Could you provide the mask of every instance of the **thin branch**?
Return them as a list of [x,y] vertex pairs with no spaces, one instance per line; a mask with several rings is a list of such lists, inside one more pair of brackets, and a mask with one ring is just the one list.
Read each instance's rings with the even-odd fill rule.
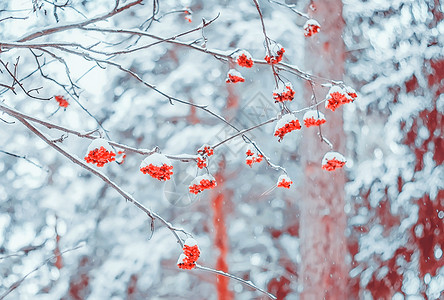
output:
[[42,30],[39,30],[33,33],[27,35],[19,39],[18,42],[24,42],[32,40],[40,37],[45,36],[59,32],[61,32],[75,28],[86,26],[109,18],[143,2],[143,0],[138,0],[129,3],[121,8],[114,7],[113,10],[104,15],[100,16],[80,22],[58,26]]
[[[13,157],[23,159],[28,162],[41,169],[44,169],[44,167],[36,163],[29,159],[25,156],[20,155],[9,152],[8,151],[0,150],[0,152]],[[49,172],[49,170],[44,170],[47,172]]]
[[298,15],[306,19],[310,19],[310,18],[307,14],[303,13],[296,9],[296,5],[294,4],[289,4],[283,3],[276,1],[272,0],[268,0],[268,2],[272,3],[285,7],[289,8],[291,10]]
[[[98,130],[95,130],[84,133],[46,121],[40,119],[23,113],[9,107],[1,103],[0,104],[0,110],[14,117],[22,118],[31,121],[35,122],[46,127],[46,128],[59,130],[71,134],[73,134],[81,138],[85,138],[93,140],[99,137],[91,135]],[[109,144],[117,148],[122,149],[128,152],[138,153],[142,155],[150,155],[157,151],[155,146],[152,150],[131,147],[126,145],[111,141],[108,141]],[[178,160],[185,162],[197,160],[198,155],[166,155],[169,159]]]
[[264,294],[271,299],[277,299],[276,296],[275,296],[252,283],[251,281],[247,281],[243,279],[228,273],[218,270],[216,270],[206,267],[196,264],[196,269],[197,269],[213,273],[233,279],[247,286]]
[[18,116],[14,115],[15,118],[23,124],[30,130],[51,147],[56,150],[74,163],[80,166],[98,177],[107,184],[120,194],[124,199],[130,202],[152,219],[158,219],[162,223],[172,232],[176,239],[179,244],[183,247],[183,241],[176,232],[181,232],[185,234],[190,235],[182,229],[176,228],[156,213],[147,208],[128,193],[126,192],[110,179],[103,173],[93,168],[81,160],[71,154],[53,142],[48,138],[40,131],[23,118]]
[[48,258],[43,262],[28,273],[23,277],[12,284],[6,291],[6,292],[1,295],[0,296],[0,300],[2,300],[13,291],[17,288],[32,274],[37,271],[42,267],[55,258],[68,252],[76,250],[84,246],[81,244],[77,246],[76,247],[65,250],[60,253],[59,253]]

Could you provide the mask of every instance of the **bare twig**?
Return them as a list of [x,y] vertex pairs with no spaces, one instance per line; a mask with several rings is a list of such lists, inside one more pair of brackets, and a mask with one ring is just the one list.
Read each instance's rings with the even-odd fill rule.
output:
[[107,19],[128,9],[136,5],[141,4],[143,0],[139,0],[128,3],[120,8],[114,7],[113,10],[101,16],[96,17],[80,22],[48,28],[49,29],[39,30],[33,33],[27,35],[19,39],[18,42],[24,42],[28,41],[44,36],[76,28],[85,26]]
[[218,270],[216,270],[206,267],[196,264],[196,269],[197,269],[213,273],[219,275],[227,277],[235,280],[247,286],[264,294],[271,299],[277,299],[275,296],[252,283],[251,281],[247,281],[243,279],[228,273]]
[[24,87],[19,81],[15,75],[11,72],[6,64],[0,58],[0,65],[1,63],[7,72],[12,78],[14,82],[13,84],[14,86],[14,83],[17,83],[22,90],[28,97],[39,100],[43,100],[46,101],[51,99],[52,98],[48,98],[38,97],[30,94],[31,91],[40,89],[40,88],[29,90],[29,91],[24,88]]
[[[32,164],[41,169],[44,169],[44,167],[34,162],[26,157],[27,156],[20,155],[6,151],[2,150],[0,150],[0,152],[13,157],[23,159]],[[44,171],[48,172],[50,171],[46,170]]]
[[25,275],[25,276],[15,282],[1,295],[0,296],[0,300],[2,300],[13,291],[17,288],[32,274],[37,271],[42,267],[55,258],[68,252],[76,250],[84,246],[81,244],[77,246],[76,247],[65,250],[60,253],[59,253],[48,258],[43,262]]

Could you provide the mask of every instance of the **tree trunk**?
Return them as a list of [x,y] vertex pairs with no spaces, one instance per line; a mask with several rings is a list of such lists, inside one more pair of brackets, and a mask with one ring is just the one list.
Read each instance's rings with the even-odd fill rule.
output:
[[[347,289],[348,267],[345,260],[347,251],[345,234],[346,224],[346,216],[344,210],[344,185],[346,181],[344,170],[340,169],[330,172],[321,169],[321,162],[323,155],[331,149],[326,143],[321,143],[316,129],[309,128],[305,130],[303,138],[304,179],[301,206],[301,252],[302,258],[300,274],[303,287],[300,299],[347,299]],[[341,36],[344,24],[342,16],[342,2],[338,0],[320,0],[314,2],[315,9],[311,16],[321,24],[321,31],[316,35],[307,38],[306,48],[305,69],[313,74],[337,80],[342,80],[344,65],[344,45]],[[344,154],[345,144],[342,115],[342,107],[334,112],[326,112],[327,123],[322,128],[322,132],[333,144],[334,150]],[[318,101],[323,100],[328,90],[317,85],[315,90]],[[307,83],[305,97],[309,105],[312,93],[311,87]],[[319,108],[324,111],[323,103]]]

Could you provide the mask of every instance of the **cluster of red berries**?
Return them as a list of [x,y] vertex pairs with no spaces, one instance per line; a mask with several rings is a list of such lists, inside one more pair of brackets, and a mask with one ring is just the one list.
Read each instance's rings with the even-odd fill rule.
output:
[[268,55],[265,56],[265,61],[269,64],[275,64],[279,63],[282,59],[285,51],[283,47],[277,46],[281,49],[277,50],[274,54],[273,51],[271,57]]
[[208,165],[207,159],[204,157],[198,157],[197,160],[197,165],[199,169],[202,169],[207,167]]
[[211,189],[217,186],[216,180],[215,180],[213,176],[209,174],[204,174],[206,175],[199,176],[194,179],[191,183],[189,187],[189,192],[195,194],[197,194],[207,189]]
[[171,171],[173,167],[170,161],[165,155],[157,153],[153,153],[153,154],[149,156],[143,160],[140,166],[140,171],[144,174],[148,174],[152,177],[162,181],[170,180],[172,174],[174,173]]
[[293,183],[289,177],[287,175],[283,174],[278,179],[277,187],[281,187],[289,189],[291,184]]
[[294,130],[300,130],[301,126],[299,120],[292,114],[286,114],[277,122],[274,135],[275,136],[279,137],[279,142],[281,141],[286,134]]
[[292,84],[288,82],[284,85],[279,87],[273,91],[273,98],[275,101],[275,103],[279,102],[290,101],[294,99],[295,93],[295,92],[292,87]]
[[341,154],[337,152],[330,151],[325,154],[322,160],[322,169],[329,171],[332,171],[338,168],[342,168],[346,163],[346,161],[345,157]]
[[190,269],[188,270],[195,268],[196,264],[196,262],[200,256],[200,250],[198,246],[196,241],[192,238],[188,238],[184,243],[183,252],[179,257],[177,264],[179,268],[184,269]]
[[87,163],[95,164],[99,167],[103,167],[107,163],[114,161],[116,154],[114,153],[112,148],[106,140],[102,139],[94,139],[88,148],[87,154],[84,158]]
[[60,96],[55,96],[55,99],[58,103],[60,107],[64,107],[64,108],[68,107],[69,103],[68,102],[64,97],[59,95]]
[[226,83],[230,83],[245,82],[245,80],[241,73],[233,69],[230,69],[227,75],[226,82]]
[[188,8],[184,11],[185,17],[184,16],[185,20],[189,22],[190,24],[192,21],[192,11]]
[[255,163],[259,163],[262,161],[263,157],[251,144],[249,144],[247,148],[246,155],[247,155],[246,160],[246,164],[251,167]]
[[305,37],[309,37],[319,32],[320,30],[320,25],[316,20],[310,19],[311,20],[307,20],[303,27],[304,31],[304,35]]
[[326,120],[324,115],[322,112],[315,110],[310,110],[305,113],[303,118],[304,124],[307,128],[311,127],[312,126],[319,126],[322,124],[326,123]]
[[334,111],[340,106],[347,103],[353,102],[357,97],[357,96],[356,92],[352,89],[348,87],[344,89],[338,86],[335,86],[331,87],[327,95],[326,104],[325,102],[325,107],[333,111]]
[[252,57],[250,53],[244,50],[243,50],[236,52],[235,60],[236,60],[238,65],[242,67],[251,68],[253,65],[253,61]]

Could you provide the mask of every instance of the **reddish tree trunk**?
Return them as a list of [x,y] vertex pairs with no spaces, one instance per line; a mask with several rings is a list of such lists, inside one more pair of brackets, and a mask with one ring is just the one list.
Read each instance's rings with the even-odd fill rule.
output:
[[[344,210],[344,185],[346,181],[344,171],[340,170],[328,172],[321,169],[321,162],[323,155],[331,149],[326,143],[321,143],[316,131],[310,128],[305,131],[303,138],[303,155],[305,171],[301,207],[301,224],[300,229],[302,262],[300,271],[303,288],[300,299],[347,299],[347,289],[348,267],[345,260],[347,251],[345,234],[346,224],[346,216]],[[344,67],[344,46],[341,36],[344,24],[342,17],[342,2],[338,0],[321,0],[313,2],[315,9],[312,16],[321,24],[321,32],[314,36],[307,38],[305,69],[317,75],[338,80],[342,79]],[[322,128],[322,133],[334,144],[334,150],[343,153],[345,149],[342,113],[342,107],[334,112],[326,112],[327,123]],[[328,89],[322,88],[317,85],[315,89],[318,101],[323,99]],[[312,94],[311,86],[307,84],[305,97],[309,105]],[[320,109],[324,110],[322,104]]]

